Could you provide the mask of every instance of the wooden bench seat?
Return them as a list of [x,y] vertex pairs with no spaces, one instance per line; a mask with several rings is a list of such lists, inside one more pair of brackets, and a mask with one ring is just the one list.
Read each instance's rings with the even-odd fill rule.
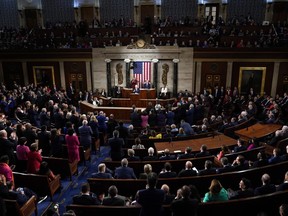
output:
[[55,174],[60,174],[60,175],[62,179],[66,177],[69,177],[71,181],[72,180],[72,176],[78,172],[78,169],[77,165],[79,163],[75,160],[73,163],[69,163],[68,159],[67,158],[63,158],[47,157],[43,156],[42,159],[48,163],[49,167],[53,172]]
[[33,196],[22,206],[19,205],[16,200],[4,199],[5,204],[6,208],[7,211],[6,216],[29,216],[33,214],[37,216],[38,213],[37,208],[37,203],[36,198],[37,197]]
[[254,148],[254,149],[237,152],[234,152],[229,154],[225,154],[225,158],[226,156],[231,164],[234,160],[235,160],[238,155],[242,155],[244,156],[246,160],[254,161],[257,160],[257,154],[261,151],[265,151],[266,147],[265,146],[261,146]]
[[[214,163],[215,156],[207,156],[209,157],[204,157],[185,159],[166,160],[150,161],[129,161],[128,166],[134,169],[134,173],[138,178],[140,173],[143,173],[144,165],[147,164],[151,164],[153,172],[159,173],[164,167],[165,162],[170,162],[172,167],[172,170],[178,173],[183,169],[185,168],[185,165],[186,161],[190,160],[197,169],[204,169],[204,165],[206,160],[210,160]],[[120,161],[103,161],[109,169],[114,170],[118,167],[122,165]]]
[[[216,178],[221,182],[224,188],[231,188],[235,190],[239,189],[239,181],[244,177],[250,179],[253,187],[261,185],[261,176],[265,173],[269,174],[273,183],[277,185],[283,182],[283,180],[285,173],[288,169],[288,161],[275,164],[257,168],[253,168],[241,171],[235,171],[231,172],[212,175],[208,175],[200,176],[164,179],[158,179],[157,188],[160,188],[162,184],[168,184],[170,188],[171,193],[175,194],[180,187],[184,185],[194,184],[198,188],[199,192],[202,196],[207,192],[210,185],[212,179]],[[108,191],[109,186],[116,185],[120,194],[128,197],[135,196],[136,192],[141,189],[145,188],[146,184],[146,180],[138,179],[102,179],[88,178],[87,180],[90,185],[91,191],[96,193]]]
[[13,172],[15,183],[16,188],[19,187],[26,187],[32,190],[39,196],[46,196],[46,195],[50,196],[51,202],[53,198],[53,196],[58,189],[59,189],[61,185],[60,180],[60,176],[59,174],[54,177],[56,177],[53,181],[49,181],[48,176],[46,175],[31,174],[23,173]]
[[[200,203],[198,206],[198,216],[206,216],[214,214],[224,216],[231,216],[256,215],[260,212],[264,211],[268,213],[267,215],[278,215],[280,205],[286,202],[288,195],[288,191],[284,191],[280,192],[277,192],[260,196],[256,196],[252,197],[226,201],[220,202]],[[101,215],[134,216],[138,216],[140,212],[141,207],[137,206],[111,206],[79,205],[71,204],[66,206],[66,210],[73,210],[77,216],[96,215]],[[171,216],[172,214],[169,204],[162,207],[164,210],[162,216]]]

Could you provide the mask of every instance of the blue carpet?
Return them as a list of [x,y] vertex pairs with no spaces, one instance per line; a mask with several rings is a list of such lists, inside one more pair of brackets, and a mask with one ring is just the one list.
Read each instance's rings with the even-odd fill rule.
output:
[[72,203],[72,199],[74,195],[76,195],[80,193],[82,184],[87,182],[87,178],[91,177],[91,173],[97,172],[98,166],[99,162],[100,163],[108,157],[109,157],[110,153],[110,148],[106,146],[102,146],[101,148],[100,146],[100,152],[98,152],[98,155],[92,154],[91,157],[91,162],[86,162],[86,167],[82,164],[78,165],[78,168],[79,172],[78,176],[73,176],[72,180],[71,182],[69,178],[63,179],[61,179],[62,189],[61,191],[56,193],[53,198],[53,202],[51,202],[49,197],[44,201],[42,203],[38,204],[38,215],[45,215],[46,212],[48,208],[50,208],[56,203],[60,204],[59,205],[59,212],[61,216],[66,210],[66,206]]

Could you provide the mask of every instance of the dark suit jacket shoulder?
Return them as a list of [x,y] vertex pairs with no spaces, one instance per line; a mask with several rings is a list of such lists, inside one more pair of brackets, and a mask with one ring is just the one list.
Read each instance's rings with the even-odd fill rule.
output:
[[121,198],[116,196],[117,197],[110,197],[104,198],[102,205],[103,203],[103,205],[112,206],[124,206],[125,204],[125,200]]
[[73,197],[73,204],[86,205],[100,205],[100,203],[96,197],[92,197],[91,195],[86,195],[82,194],[84,195],[77,195]]

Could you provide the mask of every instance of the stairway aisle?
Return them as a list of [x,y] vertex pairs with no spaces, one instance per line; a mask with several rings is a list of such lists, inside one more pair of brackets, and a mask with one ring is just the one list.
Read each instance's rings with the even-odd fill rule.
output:
[[45,216],[46,216],[48,211],[53,208],[57,203],[59,207],[59,212],[61,216],[66,210],[66,206],[72,203],[72,199],[74,195],[76,195],[80,193],[82,184],[86,182],[87,182],[87,178],[91,177],[91,174],[98,171],[97,170],[98,164],[102,161],[107,157],[109,157],[109,153],[110,153],[109,147],[100,147],[100,152],[97,153],[99,154],[92,154],[91,157],[91,162],[86,162],[86,166],[85,167],[82,163],[78,166],[79,172],[78,176],[73,176],[72,181],[69,181],[69,178],[61,180],[62,188],[61,192],[55,194],[53,200],[55,202],[50,202],[50,199],[46,199],[43,203],[38,204],[38,215]]

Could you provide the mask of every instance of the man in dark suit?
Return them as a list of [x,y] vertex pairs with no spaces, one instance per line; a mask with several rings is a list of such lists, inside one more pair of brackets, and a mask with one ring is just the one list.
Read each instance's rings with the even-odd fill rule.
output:
[[91,149],[92,139],[93,132],[91,128],[88,124],[88,122],[86,119],[82,121],[82,126],[78,127],[78,133],[80,140],[81,145],[83,146],[85,150],[87,149]]
[[151,87],[151,84],[149,80],[145,80],[144,85],[143,83],[143,88],[148,89],[152,88]]
[[98,199],[95,194],[91,193],[90,191],[90,187],[88,183],[84,183],[86,184],[83,184],[81,190],[81,194],[73,197],[73,204],[86,205],[100,205],[100,203]]
[[234,168],[229,162],[227,157],[222,157],[220,160],[220,161],[222,165],[222,167],[217,169],[216,171],[217,173],[221,173],[230,172],[234,170]]
[[195,169],[197,168],[193,169],[193,165],[191,161],[187,161],[185,164],[185,169],[181,170],[178,175],[178,177],[186,177],[195,176],[197,175],[197,171]]
[[164,199],[164,191],[160,189],[156,189],[157,179],[157,174],[152,172],[148,174],[147,179],[148,189],[140,190],[138,193],[137,204],[138,202],[141,206],[140,216],[157,216],[161,215],[163,208],[162,210],[162,206]]
[[203,144],[200,148],[200,152],[195,155],[195,157],[206,157],[211,155],[211,153],[207,150],[207,146]]
[[134,87],[133,92],[135,94],[140,94],[140,89],[138,85],[135,85],[135,89]]
[[6,130],[1,130],[0,133],[0,156],[7,155],[9,158],[9,165],[13,164],[14,166],[16,163],[14,153],[14,149],[16,149],[16,140],[12,142],[11,139],[8,139]]
[[41,131],[39,132],[38,133],[38,141],[39,149],[42,149],[42,155],[45,156],[51,156],[51,152],[50,135],[51,135],[50,131],[47,131],[47,127],[46,125],[42,125],[41,127]]
[[159,173],[158,177],[161,178],[172,178],[177,177],[177,173],[173,171],[172,172],[172,167],[170,163],[171,162],[166,162],[164,165],[164,169]]
[[109,187],[108,191],[109,197],[104,198],[103,203],[101,204],[108,206],[125,206],[125,197],[119,196],[118,194],[118,190],[116,186],[114,185],[113,185]]
[[66,90],[67,94],[67,95],[69,102],[73,104],[74,100],[75,92],[74,86],[73,88],[72,83],[69,83],[69,85]]
[[208,160],[206,160],[205,163],[204,167],[205,167],[204,169],[200,170],[199,170],[198,174],[199,176],[204,175],[209,175],[216,174],[216,170],[213,166],[213,165],[212,161]]
[[136,179],[136,176],[133,169],[129,167],[128,166],[128,160],[125,158],[124,157],[121,161],[121,167],[119,167],[115,169],[115,173],[114,178],[119,179]]
[[194,156],[194,154],[192,152],[192,148],[190,147],[186,147],[185,152],[184,154],[179,155],[177,159],[187,159],[195,157]]
[[170,155],[170,150],[169,149],[165,149],[164,151],[164,155],[159,158],[159,160],[171,160],[175,159],[174,155]]
[[276,191],[276,188],[274,184],[271,184],[271,179],[269,175],[265,173],[266,174],[263,174],[261,178],[262,184],[262,186],[258,187],[255,188],[254,193],[255,196],[267,194],[272,193]]
[[239,139],[237,141],[237,146],[235,146],[233,152],[238,152],[245,151],[247,149],[245,145],[244,147],[243,141]]
[[91,177],[94,178],[109,179],[113,178],[111,174],[112,173],[106,172],[106,165],[104,163],[100,163],[98,166],[98,172],[96,173],[92,173]]
[[121,138],[119,138],[119,132],[116,130],[114,130],[113,133],[113,137],[108,139],[108,145],[110,146],[111,150],[110,154],[111,156],[112,161],[119,161],[121,160],[123,155],[122,148],[124,145],[124,140]]
[[154,161],[158,160],[158,157],[154,155],[154,150],[151,146],[148,150],[148,156],[145,156],[143,159],[143,161]]

